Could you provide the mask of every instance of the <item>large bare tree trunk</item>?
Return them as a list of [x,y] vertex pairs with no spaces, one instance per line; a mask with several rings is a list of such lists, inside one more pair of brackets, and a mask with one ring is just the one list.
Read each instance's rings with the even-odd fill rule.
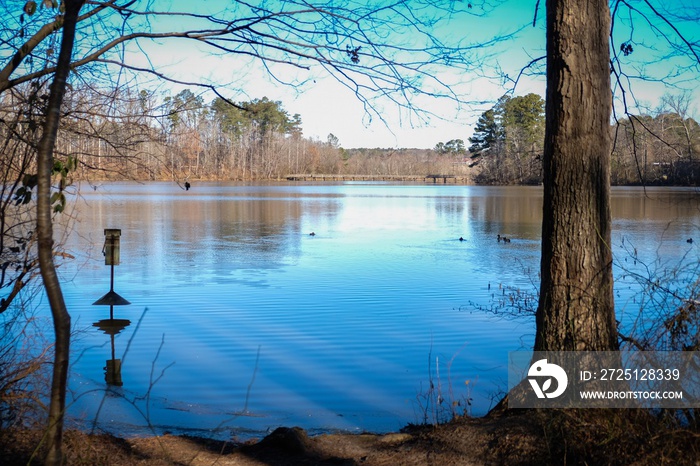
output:
[[53,260],[53,239],[51,193],[51,183],[53,163],[53,154],[60,117],[60,111],[70,67],[78,13],[85,0],[66,0],[66,9],[63,21],[63,30],[61,46],[56,70],[51,87],[46,117],[38,151],[37,218],[38,254],[41,274],[53,317],[55,336],[55,353],[51,391],[47,435],[47,443],[48,451],[45,460],[45,465],[61,465],[63,461],[62,444],[67,378],[69,364],[70,320],[63,297]]
[[609,130],[611,107],[609,36],[611,19],[607,0],[547,0],[547,67],[546,128],[544,152],[544,210],[542,231],[541,286],[536,319],[535,351],[617,350],[618,345],[613,297],[610,196],[610,166],[611,144]]

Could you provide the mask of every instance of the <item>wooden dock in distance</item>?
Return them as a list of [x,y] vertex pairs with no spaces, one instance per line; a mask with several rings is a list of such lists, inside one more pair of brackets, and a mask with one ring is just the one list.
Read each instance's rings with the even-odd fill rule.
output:
[[406,182],[429,182],[436,183],[441,179],[443,184],[447,184],[448,180],[453,183],[463,183],[468,181],[468,177],[463,176],[440,174],[418,175],[360,175],[338,174],[287,174],[286,179],[290,181],[303,181],[332,182],[355,181],[383,181]]

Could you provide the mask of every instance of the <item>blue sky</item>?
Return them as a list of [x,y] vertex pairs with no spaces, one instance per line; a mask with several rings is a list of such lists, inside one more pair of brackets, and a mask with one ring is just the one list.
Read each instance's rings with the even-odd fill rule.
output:
[[[373,101],[376,114],[368,113],[354,94],[325,73],[321,67],[312,63],[309,70],[271,64],[269,70],[279,79],[298,84],[294,86],[284,85],[274,80],[257,59],[227,55],[213,56],[194,44],[181,41],[145,45],[150,60],[161,70],[167,70],[185,81],[203,79],[223,86],[225,95],[237,101],[263,97],[282,101],[288,112],[301,114],[305,136],[325,140],[329,133],[336,135],[343,147],[410,147],[431,148],[438,142],[459,138],[466,141],[478,116],[505,92],[513,89],[513,80],[526,64],[544,54],[545,39],[544,22],[544,0],[540,1],[536,26],[532,26],[536,0],[508,0],[500,2],[482,16],[474,16],[482,2],[474,1],[474,9],[465,10],[465,2],[454,0],[453,4],[465,12],[449,16],[443,11],[422,9],[421,13],[441,19],[433,33],[447,43],[479,43],[499,35],[515,33],[513,37],[479,53],[484,65],[466,72],[447,66],[434,69],[439,78],[449,83],[462,102],[419,96],[412,98],[411,104],[432,114],[423,117],[399,108],[386,98]],[[616,49],[623,42],[630,42],[636,50],[630,56],[621,58],[630,76],[642,75],[654,78],[632,82],[635,100],[629,99],[643,108],[656,108],[660,95],[691,89],[698,95],[698,64],[672,80],[679,85],[674,88],[653,80],[665,76],[678,66],[688,66],[689,60],[671,57],[667,52],[680,41],[669,44],[664,35],[673,37],[674,31],[659,18],[655,18],[653,27],[633,10],[619,11],[614,42]],[[697,23],[680,21],[677,15],[688,14],[700,17],[700,8],[695,0],[676,0],[662,2],[651,0],[657,10],[672,18],[679,31],[691,40],[698,40]],[[514,92],[518,95],[534,92],[544,96],[544,76],[529,74],[521,77]],[[649,15],[655,14],[642,2],[632,0],[629,4]],[[411,43],[413,38],[403,35],[385,37],[387,41]],[[185,10],[191,7],[191,2],[174,1],[171,8]],[[205,5],[215,11],[228,2],[209,0]],[[128,59],[143,63],[143,57],[134,51]],[[264,2],[273,8],[278,2]],[[166,28],[173,25],[165,23],[157,26]]]

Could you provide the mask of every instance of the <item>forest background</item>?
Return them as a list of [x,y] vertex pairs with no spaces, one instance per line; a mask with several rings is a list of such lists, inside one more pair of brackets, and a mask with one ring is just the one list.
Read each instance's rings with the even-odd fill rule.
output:
[[[76,162],[73,178],[91,181],[102,180],[279,180],[293,174],[364,175],[385,176],[442,174],[463,176],[470,182],[481,184],[540,184],[542,180],[542,156],[544,140],[545,100],[534,92],[523,96],[504,95],[488,110],[483,112],[473,128],[465,127],[464,134],[447,141],[436,141],[433,149],[407,148],[345,148],[332,132],[324,139],[305,137],[301,114],[288,111],[282,102],[263,97],[235,103],[217,97],[207,103],[203,94],[187,89],[173,95],[128,88],[113,90],[87,87],[68,90],[65,101],[66,111],[58,134],[57,151],[61,158],[71,156]],[[691,116],[693,103],[689,93],[663,95],[659,107],[643,115],[629,115],[611,123],[610,130],[614,143],[611,159],[611,180],[613,185],[698,185],[700,181],[700,124]],[[13,93],[5,93],[0,112],[9,117],[20,101],[27,102],[26,93],[19,98]],[[40,113],[43,94],[36,87],[29,100]]]

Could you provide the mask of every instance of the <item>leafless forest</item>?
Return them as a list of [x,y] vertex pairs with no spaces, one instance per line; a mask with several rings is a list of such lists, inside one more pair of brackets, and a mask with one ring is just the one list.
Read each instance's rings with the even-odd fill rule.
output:
[[[305,137],[300,114],[290,114],[281,102],[261,98],[246,102],[228,102],[219,98],[209,101],[187,89],[173,96],[126,89],[127,90],[71,89],[66,95],[66,105],[56,152],[62,160],[74,160],[77,166],[73,173],[75,180],[281,180],[290,174],[405,175],[450,174],[467,175],[478,184],[540,184],[542,175],[541,159],[544,134],[544,100],[539,96],[503,97],[489,110],[482,114],[475,127],[465,127],[463,134],[450,141],[436,141],[433,149],[347,148],[331,133],[323,140]],[[661,106],[649,114],[623,118],[610,126],[614,141],[611,172],[613,184],[696,185],[700,182],[700,126],[689,114],[691,103],[687,96],[666,96]],[[3,95],[2,112],[6,121],[17,119],[17,107],[25,107],[26,125],[31,125],[31,114],[41,114],[47,90],[35,86],[17,89]],[[464,139],[468,139],[472,146],[465,148]]]

